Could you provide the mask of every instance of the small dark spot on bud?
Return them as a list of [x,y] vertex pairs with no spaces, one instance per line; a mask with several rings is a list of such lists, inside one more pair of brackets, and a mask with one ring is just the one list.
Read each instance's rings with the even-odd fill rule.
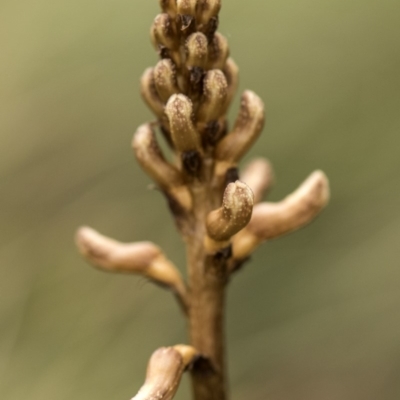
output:
[[211,121],[209,122],[208,122],[206,127],[204,131],[204,136],[208,145],[213,146],[226,134],[227,130],[227,124],[221,124],[220,122],[216,121]]
[[233,168],[228,169],[226,173],[225,180],[225,187],[231,183],[235,182],[240,179],[239,178],[238,169],[235,167],[231,167]]
[[188,29],[192,23],[194,19],[194,17],[190,15],[184,15],[180,14],[179,16],[180,20],[180,30],[183,31]]
[[217,16],[213,17],[212,17],[204,27],[203,30],[203,32],[207,38],[209,42],[211,41],[214,35],[218,28],[219,22],[219,17]]

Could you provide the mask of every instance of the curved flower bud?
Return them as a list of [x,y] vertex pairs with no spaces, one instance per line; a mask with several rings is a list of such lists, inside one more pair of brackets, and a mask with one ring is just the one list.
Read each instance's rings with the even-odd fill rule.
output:
[[208,69],[219,69],[223,70],[227,60],[229,56],[229,47],[227,39],[223,35],[218,32],[216,32],[213,36],[212,40],[209,44],[208,53]]
[[93,229],[88,227],[83,227],[78,230],[76,237],[76,243],[80,252],[91,264],[100,269],[111,272],[134,273],[139,274],[163,286],[168,287],[174,291],[184,309],[186,309],[187,301],[186,287],[179,272],[176,268],[165,256],[159,247],[150,242],[122,243],[102,235]]
[[197,4],[198,0],[176,0],[177,10],[178,14],[185,15],[195,16],[196,12]]
[[207,62],[208,56],[208,41],[205,35],[201,32],[197,32],[190,35],[187,39],[185,44],[186,56],[186,66],[189,68],[197,67],[201,68],[205,68]]
[[272,168],[271,164],[268,160],[261,158],[257,158],[249,163],[246,167],[241,175],[241,180],[247,184],[252,190],[254,195],[254,202],[257,203],[261,201],[263,196],[270,188],[273,182],[274,177]]
[[200,141],[199,135],[194,126],[192,121],[193,107],[191,100],[183,94],[176,94],[171,97],[166,105],[165,110],[170,126],[171,138],[176,148],[179,152],[200,151]]
[[211,212],[207,217],[206,224],[208,234],[213,240],[220,241],[226,241],[246,226],[249,222],[252,214],[253,206],[253,194],[250,188],[245,183],[237,181],[228,185],[224,193],[222,207]]
[[199,0],[198,9],[198,19],[200,23],[206,23],[212,18],[218,16],[219,12],[221,8],[221,0]]
[[226,100],[228,87],[226,78],[224,74],[221,70],[215,69],[207,72],[206,77],[205,75],[203,86],[203,94],[200,106],[197,115],[197,120],[200,122],[206,122],[215,120],[219,118],[223,112]]
[[175,17],[175,16],[177,12],[176,4],[176,0],[159,0],[160,6],[162,10],[164,13],[168,13],[171,17]]
[[232,58],[228,58],[224,67],[223,71],[226,77],[228,86],[227,93],[224,110],[225,114],[229,108],[236,93],[238,87],[239,81],[239,69],[237,65]]
[[179,93],[179,89],[177,81],[175,66],[170,59],[163,59],[158,62],[154,69],[153,74],[155,87],[160,98],[162,102],[166,103],[170,97],[174,94]]
[[237,163],[248,150],[258,137],[264,125],[264,121],[265,117],[264,112],[264,105],[262,101],[254,92],[248,90],[243,93],[241,100],[241,104],[239,114],[235,122],[233,130],[219,142],[215,150],[215,158],[220,161],[229,162],[233,164]]
[[132,147],[136,157],[141,166],[160,187],[162,189],[186,210],[190,209],[192,205],[192,199],[189,190],[185,184],[181,173],[177,168],[166,161],[159,147],[153,130],[150,124],[144,124],[137,129],[132,141]]
[[179,386],[181,378],[185,370],[195,361],[198,356],[198,352],[193,347],[184,345],[178,345],[173,347],[164,347],[155,351],[151,357],[148,364],[145,382],[137,394],[132,400],[150,400],[154,399],[161,400],[171,400],[174,396]]
[[156,89],[154,78],[154,68],[147,68],[143,74],[141,78],[140,83],[141,94],[143,99],[151,110],[158,118],[162,118],[164,114],[164,105],[161,100]]
[[168,49],[175,49],[179,44],[177,40],[177,35],[175,34],[171,17],[167,13],[163,13],[156,16],[152,25],[150,33],[152,42],[155,47],[158,51],[160,46],[166,47]]
[[240,232],[235,237],[233,241],[233,253],[235,259],[243,259],[250,255],[258,245],[264,241],[278,237],[296,230],[311,222],[322,210],[327,204],[329,200],[329,183],[325,174],[321,171],[315,171],[301,185],[297,190],[280,202],[276,203],[261,203],[255,206],[251,220],[245,229]]

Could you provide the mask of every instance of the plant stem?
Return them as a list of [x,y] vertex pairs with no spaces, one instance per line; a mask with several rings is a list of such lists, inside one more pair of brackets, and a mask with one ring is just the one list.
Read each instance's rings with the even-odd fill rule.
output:
[[198,191],[194,188],[196,203],[194,208],[196,212],[194,224],[193,235],[186,236],[190,294],[189,324],[191,345],[205,358],[196,363],[192,371],[192,381],[195,400],[227,400],[227,385],[224,346],[225,341],[224,330],[224,312],[226,277],[226,267],[225,258],[207,254],[204,244],[206,233],[204,221],[208,212],[217,206],[212,204],[212,197],[208,195],[209,191],[209,185],[198,186]]

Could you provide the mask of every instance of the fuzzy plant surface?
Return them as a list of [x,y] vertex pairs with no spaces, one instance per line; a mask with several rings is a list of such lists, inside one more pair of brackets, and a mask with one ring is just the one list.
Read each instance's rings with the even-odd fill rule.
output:
[[[240,108],[236,119],[230,128],[226,115],[238,85],[238,67],[230,56],[227,39],[217,31],[222,0],[160,0],[161,12],[155,19],[151,28],[151,40],[161,59],[155,66],[147,69],[141,79],[141,95],[155,116],[155,120],[139,127],[133,137],[132,147],[138,162],[164,195],[176,225],[186,246],[187,260],[187,282],[161,249],[152,242],[122,243],[103,235],[88,227],[79,228],[76,239],[79,250],[90,263],[102,270],[138,274],[171,291],[175,296],[188,323],[188,343],[159,349],[154,352],[149,361],[145,383],[133,400],[170,400],[175,396],[183,372],[190,371],[194,400],[227,400],[228,396],[224,323],[226,290],[233,274],[241,268],[260,244],[301,228],[313,220],[327,204],[329,197],[329,183],[323,172],[315,171],[291,194],[278,203],[261,201],[273,182],[273,173],[269,161],[261,158],[250,162],[240,174],[237,165],[257,139],[264,126],[265,114],[263,101],[252,91],[247,90],[241,95]],[[166,141],[171,154],[166,158],[157,142],[161,139]]]

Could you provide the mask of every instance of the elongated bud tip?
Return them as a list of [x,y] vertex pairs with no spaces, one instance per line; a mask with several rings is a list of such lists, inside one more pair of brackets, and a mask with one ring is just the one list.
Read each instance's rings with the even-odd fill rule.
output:
[[328,204],[330,197],[330,190],[329,181],[327,177],[324,172],[320,170],[316,170],[305,180],[296,193],[298,197],[308,198],[310,205],[318,212],[324,208]]
[[172,140],[178,151],[183,152],[194,151],[200,148],[199,136],[193,125],[192,119],[193,107],[191,100],[183,94],[176,94],[171,96],[165,108],[165,114],[166,114],[170,124]]
[[178,14],[185,15],[189,15],[194,16],[196,12],[197,2],[199,0],[176,0]]
[[196,32],[189,36],[186,42],[186,46],[187,58],[186,63],[188,67],[195,67],[193,66],[204,68],[206,64],[208,55],[208,42],[206,36],[200,32]]
[[199,14],[201,21],[205,23],[207,22],[213,17],[217,16],[221,8],[221,0],[200,0],[198,8],[199,8]]
[[209,236],[216,241],[223,241],[227,240],[241,230],[249,223],[252,213],[254,201],[253,191],[245,183],[237,181],[228,185],[224,193],[223,199],[223,203],[221,208],[212,212],[208,215],[206,223]]
[[88,227],[82,227],[77,231],[76,238],[76,244],[81,254],[90,262],[94,265],[103,269],[112,271],[131,272],[143,272],[162,254],[160,248],[149,242],[141,242],[130,244],[121,243],[112,239],[102,235],[93,229]]
[[245,169],[241,175],[241,180],[247,184],[253,190],[255,203],[258,203],[262,198],[265,192],[269,190],[273,182],[274,178],[273,170],[271,164],[268,160],[261,158],[257,158],[252,161],[247,165]]

